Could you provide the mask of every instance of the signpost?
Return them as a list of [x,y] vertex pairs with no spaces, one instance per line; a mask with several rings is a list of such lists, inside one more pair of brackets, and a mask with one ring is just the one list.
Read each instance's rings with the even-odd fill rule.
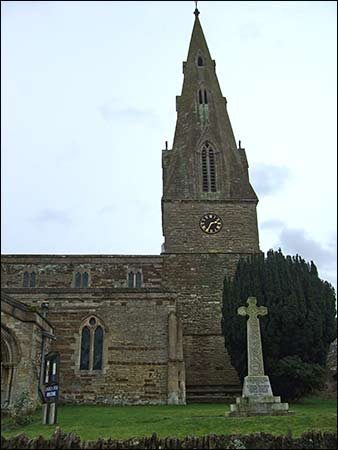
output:
[[45,356],[45,360],[43,377],[44,393],[43,416],[43,424],[47,424],[51,425],[56,424],[57,418],[57,410],[59,391],[58,379],[59,377],[59,352],[51,352]]

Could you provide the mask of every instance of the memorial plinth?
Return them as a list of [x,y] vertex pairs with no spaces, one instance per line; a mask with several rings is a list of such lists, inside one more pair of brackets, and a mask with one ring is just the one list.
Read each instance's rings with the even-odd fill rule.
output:
[[248,307],[242,307],[238,308],[238,314],[244,316],[248,315],[247,326],[248,369],[248,376],[245,377],[243,386],[242,397],[236,397],[236,403],[230,405],[230,416],[272,415],[285,415],[289,413],[288,408],[288,403],[281,403],[280,397],[273,395],[269,378],[264,372],[263,358],[260,329],[258,315],[267,315],[267,307],[257,307],[257,302],[255,297],[249,297],[247,301]]

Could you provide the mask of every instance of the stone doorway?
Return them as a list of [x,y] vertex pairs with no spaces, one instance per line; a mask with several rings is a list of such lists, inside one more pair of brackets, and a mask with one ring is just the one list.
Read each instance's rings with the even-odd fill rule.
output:
[[1,324],[1,410],[6,409],[11,405],[13,401],[13,397],[15,378],[15,373],[17,365],[19,361],[19,348],[15,339],[10,330],[5,327]]

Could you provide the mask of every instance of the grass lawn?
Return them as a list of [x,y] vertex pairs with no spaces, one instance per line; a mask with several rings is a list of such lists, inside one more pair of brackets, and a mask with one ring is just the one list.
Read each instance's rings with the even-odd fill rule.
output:
[[[149,436],[155,431],[160,437],[176,436],[181,438],[190,435],[223,434],[248,434],[259,431],[274,434],[286,434],[291,431],[295,438],[306,431],[336,431],[337,405],[336,400],[326,400],[319,398],[308,398],[299,403],[291,405],[290,410],[295,413],[287,417],[280,416],[270,417],[231,418],[224,415],[229,411],[229,405],[223,404],[192,404],[185,406],[93,406],[60,406],[58,413],[58,425],[65,432],[74,432],[85,440],[94,440],[98,438],[113,438],[124,439],[132,437]],[[54,431],[57,426],[41,425],[41,411],[35,414],[36,422],[14,430],[2,432],[3,436],[8,437],[24,432],[30,439],[41,434],[48,438]]]

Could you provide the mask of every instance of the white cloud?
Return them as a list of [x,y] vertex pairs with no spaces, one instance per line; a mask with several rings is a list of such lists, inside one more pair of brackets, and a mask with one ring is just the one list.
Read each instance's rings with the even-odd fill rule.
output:
[[255,164],[250,170],[250,174],[253,186],[259,197],[273,194],[281,191],[286,184],[291,178],[291,171],[288,167],[271,165],[260,163],[262,164]]

